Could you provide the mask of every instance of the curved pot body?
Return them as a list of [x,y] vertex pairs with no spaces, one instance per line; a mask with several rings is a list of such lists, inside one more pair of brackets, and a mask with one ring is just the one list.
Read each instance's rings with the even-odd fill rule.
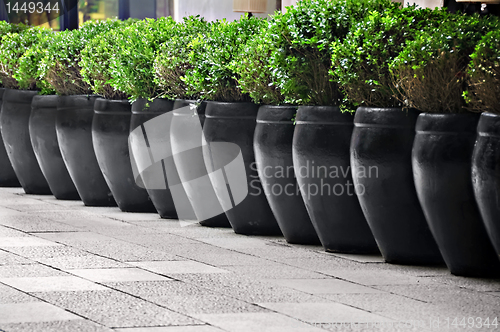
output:
[[241,103],[207,102],[206,117],[203,129],[204,137],[207,143],[204,147],[203,152],[205,164],[210,175],[211,181],[220,203],[228,218],[232,228],[237,234],[254,235],[278,235],[282,234],[266,199],[257,171],[253,146],[253,139],[256,123],[256,119],[259,106],[252,103]]
[[295,127],[292,120],[297,111],[297,107],[289,106],[261,106],[258,113],[254,139],[254,148],[259,176],[265,193],[272,211],[285,238],[288,243],[303,244],[319,244],[320,242],[306,209],[299,190],[293,167],[292,146],[293,136]]
[[116,203],[98,165],[94,150],[91,131],[94,114],[94,105],[95,101],[98,97],[94,96],[80,95],[75,95],[71,96],[61,96],[58,100],[56,124],[56,129],[59,145],[64,162],[82,200],[86,206],[116,206]]
[[[165,160],[152,165],[140,174],[142,180],[152,202],[161,217],[168,219],[175,219],[178,217],[172,196],[163,172],[165,165]],[[145,132],[144,124],[150,120],[172,110],[173,102],[165,99],[156,99],[146,107],[147,100],[140,99],[132,104],[132,114],[130,128],[131,134],[137,127],[142,127],[141,131]],[[148,183],[148,178],[154,177],[156,173],[160,180],[154,179],[153,183]],[[162,189],[156,189],[159,182],[161,185]],[[149,133],[148,138],[153,139]],[[148,144],[153,144],[149,140]],[[149,158],[150,155],[144,155]],[[133,144],[134,140],[129,143]],[[140,157],[141,155],[135,156]]]
[[64,163],[57,140],[56,125],[58,96],[54,95],[38,95],[33,98],[31,115],[29,121],[29,129],[31,141],[36,158],[52,192],[57,199],[74,200],[79,200],[80,197]]
[[131,106],[128,100],[110,100],[99,98],[94,105],[94,116],[92,124],[92,137],[97,160],[100,168],[118,206],[124,212],[156,212],[146,190],[137,185],[133,174],[129,152],[128,139],[130,130],[131,112]]
[[349,149],[353,128],[353,115],[346,113],[341,113],[338,107],[320,106],[301,106],[298,110],[293,141],[293,160],[295,172],[304,202],[313,224],[325,250],[330,252],[353,253],[379,253],[377,245],[365,219],[355,192],[350,167]]
[[42,195],[51,193],[49,186],[41,170],[34,153],[30,138],[29,125],[29,120],[31,112],[31,103],[34,96],[39,93],[36,91],[31,91],[6,89],[3,98],[2,111],[0,117],[1,132],[7,154],[19,181],[27,194],[37,194]]
[[231,227],[226,215],[223,211],[212,185],[203,159],[202,140],[202,129],[205,119],[206,102],[201,102],[197,107],[195,101],[183,100],[175,100],[171,130],[171,140],[172,154],[178,175],[188,199],[192,207],[197,219],[201,225],[211,227]]
[[[0,187],[19,187],[21,186],[8,157],[2,137],[0,136]],[[0,113],[2,108],[3,96],[5,90],[4,88],[0,88]]]
[[412,155],[412,163],[417,194],[427,220],[445,261],[452,274],[466,276],[491,276],[500,272],[500,262],[489,239],[474,198],[471,176],[471,160],[476,134],[476,128],[479,118],[479,114],[437,114],[421,113],[416,124],[416,133]]
[[492,243],[500,258],[500,115],[489,113],[482,113],[480,119],[477,129],[477,136],[472,159],[472,179],[475,196],[483,221]]
[[411,160],[411,155],[415,132],[415,126],[419,112],[414,109],[404,110],[400,108],[379,108],[359,107],[356,112],[354,120],[355,127],[352,135],[350,151],[354,184],[358,189],[358,198],[364,214],[384,258],[388,263],[407,264],[440,264],[444,263],[436,243],[431,233],[418,199],[415,188]]

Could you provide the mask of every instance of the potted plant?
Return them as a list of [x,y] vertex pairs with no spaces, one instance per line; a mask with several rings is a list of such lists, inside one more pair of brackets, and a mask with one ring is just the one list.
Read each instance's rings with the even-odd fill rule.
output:
[[205,36],[210,29],[211,24],[198,16],[185,17],[183,23],[177,25],[174,35],[161,46],[154,63],[155,75],[155,80],[161,92],[160,96],[174,101],[170,129],[171,152],[180,183],[179,184],[185,192],[195,218],[202,226],[217,227],[230,227],[227,217],[223,211],[207,174],[202,151],[202,128],[205,118],[206,101],[199,101],[200,95],[191,91],[183,79],[187,72],[193,68],[189,60],[189,55],[192,50],[191,42],[200,36]]
[[[148,155],[133,153],[134,148],[142,149],[142,146],[137,146],[135,138],[136,134],[143,135],[142,129],[145,122],[162,114],[172,110],[173,102],[166,99],[153,100],[159,92],[153,76],[153,63],[160,45],[172,36],[176,25],[172,18],[149,19],[139,21],[128,27],[115,33],[114,54],[110,59],[109,66],[109,82],[114,89],[124,93],[132,104],[129,115],[121,114],[123,121],[127,118],[128,124],[127,128],[114,129],[116,137],[116,144],[120,144],[123,155],[128,159],[127,164],[133,167],[127,170],[130,178],[128,185],[135,186],[138,190],[137,182],[144,188],[140,189],[147,192],[156,211],[164,218],[177,218],[177,214],[172,196],[163,173],[163,165],[161,159],[152,164]],[[118,114],[106,116],[101,115],[94,124],[94,137],[101,136],[104,140],[106,133],[102,131],[107,127],[107,121],[116,121]],[[147,171],[142,173],[140,177],[136,174],[137,162],[151,164]],[[115,161],[108,153],[107,163],[109,170]],[[140,160],[141,156],[146,156],[147,160]],[[131,138],[129,151],[129,134]],[[103,161],[106,154],[103,153]]]
[[2,136],[9,159],[24,190],[28,194],[52,194],[49,186],[40,168],[32,147],[29,130],[29,120],[31,112],[31,103],[34,96],[38,94],[36,81],[24,82],[20,84],[16,77],[19,66],[19,60],[27,49],[40,41],[44,35],[52,33],[51,30],[38,27],[33,27],[17,33],[8,33],[2,37],[2,42],[0,50],[0,78],[3,85],[7,88],[4,93],[0,121]]
[[442,9],[420,9],[415,6],[404,7],[394,6],[382,12],[373,11],[363,21],[353,27],[342,42],[337,42],[332,45],[332,55],[333,65],[331,74],[334,80],[338,81],[348,100],[357,108],[354,120],[355,127],[352,136],[350,149],[353,180],[363,212],[386,262],[402,264],[437,264],[444,263],[426,221],[416,194],[411,163],[411,154],[415,133],[415,124],[420,111],[405,107],[391,77],[389,66],[394,59],[401,51],[407,41],[412,39],[416,32],[425,29],[437,29],[440,23],[449,19],[450,14]]
[[[1,135],[0,136],[0,187],[19,187],[20,185],[19,181],[16,175],[8,157]],[[0,21],[0,36],[6,35],[12,32],[18,32],[28,27],[22,24],[10,24],[4,21]],[[1,111],[3,96],[5,89],[0,77],[0,111]],[[0,47],[2,42],[2,37],[0,37]]]
[[476,200],[484,223],[492,243],[498,255],[500,255],[500,225],[498,221],[500,217],[500,208],[497,203],[500,193],[500,67],[499,60],[500,32],[496,30],[486,34],[478,44],[471,56],[471,62],[469,66],[468,76],[469,90],[466,95],[469,106],[471,110],[482,112],[477,129],[478,133],[473,151],[472,164],[472,181]]
[[[249,96],[241,91],[237,84],[231,63],[239,54],[246,41],[252,38],[266,24],[264,20],[244,15],[239,20],[231,22],[224,20],[215,22],[206,36],[199,36],[192,43],[190,58],[193,68],[186,73],[185,81],[191,91],[207,101],[205,122],[203,128],[204,138],[207,144],[204,150],[204,159],[208,172],[216,174],[222,172],[229,163],[242,161],[246,172],[246,182],[238,177],[233,183],[227,184],[223,177],[210,177],[221,206],[224,210],[234,231],[239,234],[254,235],[277,235],[281,232],[269,206],[259,181],[252,184],[252,180],[259,178],[255,166],[255,157],[253,147],[253,137],[256,124],[257,111],[259,106],[251,102]],[[227,185],[232,189],[228,192]]]
[[340,103],[343,99],[337,83],[331,80],[328,74],[331,67],[332,57],[330,46],[335,41],[342,41],[353,24],[360,21],[371,11],[379,11],[391,5],[390,1],[354,0],[304,0],[287,9],[281,20],[282,30],[287,44],[271,56],[271,67],[276,70],[277,82],[287,102],[299,105],[293,140],[293,160],[295,172],[306,207],[323,246],[326,251],[350,253],[378,253],[378,248],[366,221],[355,193],[350,168],[349,149],[353,126],[353,117],[347,105]]
[[44,78],[56,92],[59,96],[57,108],[56,131],[62,155],[71,177],[85,205],[90,206],[116,206],[116,203],[99,167],[92,142],[91,129],[94,113],[94,104],[98,96],[92,94],[91,88],[81,77],[81,52],[88,42],[109,30],[120,25],[120,21],[114,20],[106,21],[89,21],[82,25],[80,29],[60,32],[51,40],[47,48],[40,67],[40,77]]
[[300,193],[293,169],[292,144],[294,129],[294,119],[298,107],[285,104],[285,99],[272,74],[272,69],[269,62],[270,56],[285,44],[280,28],[280,14],[275,14],[254,38],[248,40],[240,54],[233,62],[234,70],[238,78],[238,83],[242,91],[249,94],[255,104],[261,104],[257,116],[257,123],[254,136],[254,148],[256,163],[259,179],[252,179],[253,183],[260,180],[271,209],[285,238],[288,243],[305,244],[319,244],[319,239],[309,217]]
[[500,262],[490,242],[474,198],[471,174],[471,159],[474,145],[479,114],[467,112],[463,94],[467,91],[466,72],[470,57],[476,45],[485,34],[500,27],[500,21],[495,17],[480,17],[476,15],[455,15],[450,19],[441,23],[439,29],[418,32],[413,40],[409,41],[392,65],[392,71],[397,80],[397,84],[409,106],[424,112],[419,115],[416,126],[416,133],[412,154],[412,162],[416,189],[424,214],[445,261],[452,274],[467,276],[486,276],[500,273]]

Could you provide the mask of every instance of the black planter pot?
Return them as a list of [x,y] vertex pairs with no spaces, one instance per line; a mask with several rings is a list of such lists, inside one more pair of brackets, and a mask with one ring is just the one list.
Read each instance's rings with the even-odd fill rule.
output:
[[[202,102],[197,106],[195,106],[196,101],[182,100],[176,100],[173,107],[173,116],[171,130],[171,141],[172,153],[176,169],[181,182],[198,221],[201,225],[209,227],[231,227],[227,217],[222,208],[218,200],[207,172],[203,157],[202,140],[202,127],[205,121],[205,116],[206,102]],[[195,111],[198,116],[194,117]],[[191,107],[187,109],[184,107]]]
[[472,179],[475,196],[483,221],[492,243],[500,258],[500,115],[489,113],[482,113],[480,119],[477,129],[477,136],[472,159]]
[[471,160],[476,134],[476,128],[479,118],[479,114],[434,114],[424,113],[419,115],[416,127],[416,133],[412,155],[412,163],[417,194],[427,220],[445,261],[452,274],[466,276],[491,276],[500,273],[500,262],[491,244],[480,216],[474,197],[471,176]]
[[350,167],[349,149],[353,128],[353,115],[346,113],[341,113],[338,107],[318,106],[301,106],[298,110],[293,141],[293,160],[295,172],[307,210],[318,235],[325,250],[330,252],[353,253],[379,253],[377,245],[365,219],[355,192]]
[[377,108],[359,107],[356,112],[354,120],[355,127],[352,136],[350,150],[354,184],[358,189],[358,198],[364,214],[384,258],[388,263],[407,264],[440,264],[444,263],[436,243],[431,233],[418,199],[415,188],[411,160],[411,155],[415,132],[415,126],[419,112],[413,109],[403,111],[401,108]]
[[[147,169],[142,175],[142,179],[145,184],[145,187],[150,198],[157,211],[162,218],[171,219],[175,219],[178,217],[173,199],[170,190],[167,185],[167,182],[163,175],[163,168],[165,165],[165,161],[161,161],[154,166]],[[131,108],[132,114],[130,126],[130,132],[142,125],[146,122],[160,115],[171,111],[173,106],[173,102],[165,99],[156,99],[152,102],[142,99],[140,99],[133,103]],[[163,185],[164,189],[151,189],[147,181],[147,177],[151,176],[150,172],[160,171],[162,178],[161,184]]]
[[130,130],[131,113],[131,106],[128,100],[110,100],[99,98],[94,105],[94,116],[92,126],[92,137],[97,160],[100,168],[118,206],[124,212],[156,212],[147,191],[136,184],[132,169],[128,143],[128,139]]
[[57,199],[68,200],[80,200],[80,197],[63,161],[59,146],[57,139],[56,124],[58,96],[54,95],[42,96],[44,95],[38,95],[33,98],[31,115],[29,121],[29,129],[31,141],[36,158],[53,194]]
[[50,195],[51,191],[37,161],[31,144],[29,128],[29,120],[31,112],[31,104],[33,97],[39,92],[33,91],[6,89],[3,98],[2,111],[0,117],[1,132],[6,151],[13,168],[24,190],[27,194]]
[[[4,144],[4,143],[2,138],[0,134],[0,187],[19,187],[21,186],[8,157]],[[3,95],[5,90],[4,88],[0,88],[0,112],[2,107]]]
[[[204,159],[207,169],[212,175],[211,180],[216,193],[234,231],[239,234],[252,235],[278,235],[282,234],[267,201],[262,186],[258,177],[253,146],[253,139],[256,123],[256,119],[259,106],[252,103],[239,103],[207,102],[206,117],[203,129],[205,139],[210,148],[204,148]],[[246,180],[243,177],[242,168],[245,169]]]
[[289,106],[261,106],[258,113],[254,139],[254,148],[259,176],[272,211],[285,238],[288,243],[303,244],[319,244],[320,242],[306,209],[299,190],[293,169],[292,145],[294,130],[292,119],[297,111],[297,107]]
[[72,179],[83,202],[87,206],[116,206],[116,203],[98,165],[94,150],[91,131],[94,114],[94,102],[98,97],[94,96],[78,95],[71,96],[62,96],[58,98],[56,125],[57,136],[62,156],[71,178]]

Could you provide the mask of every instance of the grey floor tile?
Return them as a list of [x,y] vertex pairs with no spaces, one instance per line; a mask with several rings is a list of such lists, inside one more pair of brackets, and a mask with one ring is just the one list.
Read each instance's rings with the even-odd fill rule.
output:
[[7,324],[29,322],[42,322],[59,320],[67,320],[82,319],[80,317],[48,303],[40,302],[34,302],[32,303],[0,304],[0,325]]
[[25,264],[21,265],[0,266],[0,278],[5,278],[28,277],[36,277],[59,276],[63,276],[68,274],[63,272],[41,264]]
[[144,220],[161,220],[161,219],[158,214],[152,213],[133,213],[113,212],[109,212],[107,213],[103,213],[104,216],[114,219],[119,220],[125,221]]
[[34,302],[38,302],[39,300],[25,293],[6,285],[2,284],[0,284],[0,304],[19,303]]
[[84,279],[72,276],[59,276],[55,277],[35,277],[13,278],[0,278],[0,282],[25,292],[42,292],[65,291],[77,291],[100,290],[107,290],[107,288]]
[[197,326],[179,326],[157,327],[143,327],[135,328],[115,329],[114,332],[220,332],[224,331],[219,328],[207,325],[199,325]]
[[6,251],[0,249],[0,266],[7,265],[31,264],[33,264],[37,263],[31,260],[30,260],[23,257],[10,252]]
[[267,241],[246,236],[240,236],[242,237],[220,238],[196,238],[200,241],[208,244],[227,249],[234,249],[257,248],[268,248],[269,246]]
[[193,261],[153,261],[151,262],[131,262],[129,263],[153,272],[162,274],[167,275],[179,274],[194,273],[229,273],[229,271],[219,268],[215,267],[205,264]]
[[80,319],[78,320],[60,321],[56,321],[33,323],[24,323],[14,324],[0,325],[0,329],[6,332],[112,332],[113,330],[87,320]]
[[345,280],[364,285],[400,285],[409,284],[430,283],[433,281],[425,277],[417,277],[403,274],[392,271],[380,270],[345,270],[332,268],[331,270],[323,270],[320,272]]
[[0,237],[19,237],[28,236],[30,235],[23,232],[16,229],[11,228],[3,226],[0,226]]
[[18,216],[13,216],[6,219],[3,219],[0,223],[7,226],[26,232],[34,233],[47,232],[65,232],[82,231],[82,228],[69,225],[46,218],[41,217],[37,216],[33,217],[29,214]]
[[276,263],[274,265],[250,266],[222,266],[222,268],[229,270],[233,272],[245,275],[255,279],[309,279],[316,278],[320,279],[325,278],[331,278],[328,276],[311,271]]
[[75,248],[64,245],[54,245],[56,246],[22,247],[10,247],[5,249],[9,251],[16,254],[20,256],[35,260],[41,258],[45,258],[64,257],[68,256],[75,257],[87,256],[89,253],[80,249]]
[[41,238],[30,236],[24,236],[22,237],[0,237],[0,248],[20,247],[37,246],[54,246],[58,244]]
[[382,316],[370,313],[366,311],[358,309],[337,303],[260,303],[259,305],[274,311],[310,324],[327,323],[359,323],[382,322],[390,322],[392,320]]
[[424,310],[428,308],[432,308],[432,304],[399,295],[387,293],[382,294],[378,293],[370,294],[362,293],[364,294],[322,294],[320,296],[326,299],[344,304],[371,312],[390,312],[388,311],[396,312],[402,309]]
[[211,253],[205,253],[201,252],[194,255],[191,255],[190,259],[203,263],[214,266],[222,267],[225,266],[255,266],[274,265],[278,264],[276,262],[257,257],[236,252],[227,253],[223,254]]
[[270,281],[278,285],[294,289],[311,294],[315,294],[356,293],[383,293],[383,291],[376,289],[352,283],[337,279],[270,279]]
[[130,265],[123,263],[107,258],[92,254],[85,254],[87,255],[75,256],[64,256],[44,258],[35,258],[38,262],[60,269],[66,270],[71,269],[85,269],[108,268],[115,268],[130,267]]
[[142,281],[164,280],[168,280],[169,278],[150,272],[136,268],[130,267],[128,268],[113,268],[91,269],[79,269],[67,270],[67,272],[85,279],[100,283],[113,282]]
[[384,258],[380,255],[362,255],[350,254],[330,253],[333,255],[342,258],[362,263],[383,263],[385,262]]
[[244,313],[242,314],[211,314],[195,315],[195,317],[201,320],[230,332],[253,332],[257,331],[262,332],[320,332],[322,330],[305,323],[277,313]]
[[196,320],[143,300],[114,290],[107,291],[60,292],[36,293],[35,296],[40,297],[46,301],[76,313],[93,321],[108,327],[116,328],[123,327],[143,327],[177,325],[192,325],[203,324]]

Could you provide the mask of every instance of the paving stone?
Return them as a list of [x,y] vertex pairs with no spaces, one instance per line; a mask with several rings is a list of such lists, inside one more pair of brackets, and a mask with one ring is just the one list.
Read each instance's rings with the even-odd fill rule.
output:
[[[0,206],[0,215],[3,219],[4,218],[8,216],[19,215],[23,214],[21,212],[14,209],[12,207],[9,203],[7,206],[2,206]],[[2,199],[2,205],[4,204],[4,201]]]
[[241,313],[239,314],[205,314],[195,315],[195,317],[212,325],[217,326],[229,332],[253,332],[257,331],[262,332],[317,332],[324,331],[320,329],[286,316],[275,313]]
[[35,323],[31,323],[9,324],[0,326],[0,329],[6,332],[112,332],[113,330],[87,320],[79,319],[78,320],[60,321],[55,321]]
[[53,246],[37,246],[29,247],[11,247],[7,248],[8,251],[16,254],[20,256],[32,259],[52,258],[57,257],[64,257],[68,256],[75,257],[79,257],[88,256],[89,253],[80,249],[75,248],[64,245],[56,244]]
[[68,320],[81,319],[81,318],[72,313],[69,312],[48,303],[40,302],[34,302],[32,303],[0,304],[0,327],[4,324],[31,322],[41,322],[59,320]]
[[179,326],[157,327],[142,327],[138,328],[116,329],[113,331],[117,332],[220,332],[224,331],[219,328],[207,325],[199,325],[197,326]]
[[[231,228],[217,228],[205,227],[198,224],[194,224],[188,227],[173,227],[165,228],[170,233],[179,235],[187,238],[198,239],[219,239],[238,238],[243,235],[236,234]],[[164,228],[165,226],[164,224],[149,224],[145,224],[146,227]]]
[[335,277],[337,278],[364,285],[394,285],[409,284],[430,283],[433,281],[425,277],[415,277],[391,271],[377,270],[344,270],[332,268],[331,270],[322,270],[321,272]]
[[160,216],[158,214],[152,213],[133,213],[113,212],[109,212],[107,213],[103,213],[104,216],[115,219],[124,221],[145,220],[157,220],[155,221],[161,220]]
[[85,279],[100,283],[111,282],[141,281],[165,280],[169,280],[169,278],[137,268],[130,267],[128,268],[113,268],[91,269],[79,269],[67,270],[67,272]]
[[259,303],[259,305],[282,314],[292,317],[301,321],[314,324],[323,323],[352,323],[388,322],[393,320],[365,311],[337,303]]
[[322,255],[314,251],[310,250],[297,249],[290,245],[282,245],[274,243],[269,242],[265,248],[237,248],[233,250],[252,255],[279,262],[284,262],[284,260],[291,258],[295,259],[298,258],[311,259],[315,259]]
[[383,293],[383,291],[376,289],[352,283],[337,279],[270,279],[270,281],[284,287],[287,287],[311,294],[315,294],[354,293]]
[[83,228],[69,225],[36,215],[34,219],[30,214],[24,214],[22,215],[10,216],[10,217],[2,219],[1,224],[26,232],[34,233],[45,232],[66,232],[81,231]]
[[35,246],[54,246],[58,244],[51,241],[45,240],[41,238],[29,236],[24,236],[22,237],[0,237],[0,248],[20,247]]
[[165,275],[171,275],[189,273],[228,273],[229,271],[215,267],[205,264],[193,261],[153,261],[149,262],[145,261],[143,262],[128,262],[131,264],[153,272],[158,273]]
[[60,292],[37,293],[34,295],[47,301],[105,326],[114,328],[159,326],[178,325],[195,325],[201,323],[196,320],[143,300],[114,290],[107,291]]
[[134,227],[137,228],[133,231],[129,230],[123,235],[119,233],[113,232],[113,237],[127,242],[144,245],[148,247],[155,248],[160,248],[164,247],[165,243],[172,244],[198,244],[199,242],[194,240],[175,235],[162,232],[149,228],[141,227]]
[[237,252],[231,252],[223,254],[209,253],[197,253],[194,255],[189,255],[192,257],[190,259],[203,263],[214,266],[222,267],[227,266],[269,266],[273,265],[275,266],[279,263],[262,258],[244,254]]
[[53,277],[33,277],[11,278],[0,278],[0,282],[25,292],[41,292],[64,291],[76,291],[99,290],[106,290],[107,288],[84,279],[72,276],[57,276]]
[[0,237],[18,237],[29,236],[29,234],[27,234],[21,231],[14,229],[2,226],[0,226]]
[[7,265],[29,264],[34,264],[37,262],[32,261],[20,256],[7,251],[1,250],[0,251],[0,266]]
[[380,255],[364,255],[348,254],[332,253],[332,255],[342,258],[362,263],[383,263],[385,262],[384,258]]
[[0,266],[0,278],[6,278],[29,277],[36,277],[59,276],[63,276],[68,274],[63,272],[41,264],[24,264],[21,265]]
[[200,241],[208,244],[227,249],[234,249],[257,248],[268,248],[269,244],[266,241],[246,236],[240,236],[242,237],[220,238],[196,238]]
[[37,204],[19,204],[12,206],[12,209],[22,212],[34,212],[47,211],[66,210],[65,208],[58,205],[47,203],[40,202]]
[[413,310],[421,310],[433,308],[432,304],[399,295],[387,293],[375,293],[371,294],[367,293],[359,294],[321,294],[320,296],[328,300],[344,304],[371,312],[397,312],[398,310],[408,308],[408,309],[413,308]]
[[34,302],[38,302],[39,300],[25,293],[13,288],[3,284],[0,284],[0,304],[19,303]]
[[489,292],[500,291],[500,279],[494,279],[472,278],[460,277],[448,274],[440,276],[425,277],[429,282],[443,284],[483,292]]
[[44,258],[35,258],[38,262],[60,269],[64,270],[75,269],[88,269],[107,268],[111,268],[130,267],[130,265],[96,255],[92,254],[86,254],[84,251],[85,255],[77,256],[63,256]]
[[222,268],[241,274],[248,276],[254,279],[295,279],[293,278],[302,279],[318,278],[320,279],[325,278],[329,278],[329,276],[306,270],[295,267],[292,267],[276,263],[274,265],[252,266],[246,266],[242,265],[236,266],[222,266]]
[[155,245],[155,249],[167,252],[173,255],[184,257],[190,259],[195,259],[200,254],[210,254],[219,255],[230,254],[234,252],[233,250],[225,249],[202,243],[196,244],[174,243],[170,243],[166,242],[164,243],[158,243]]

